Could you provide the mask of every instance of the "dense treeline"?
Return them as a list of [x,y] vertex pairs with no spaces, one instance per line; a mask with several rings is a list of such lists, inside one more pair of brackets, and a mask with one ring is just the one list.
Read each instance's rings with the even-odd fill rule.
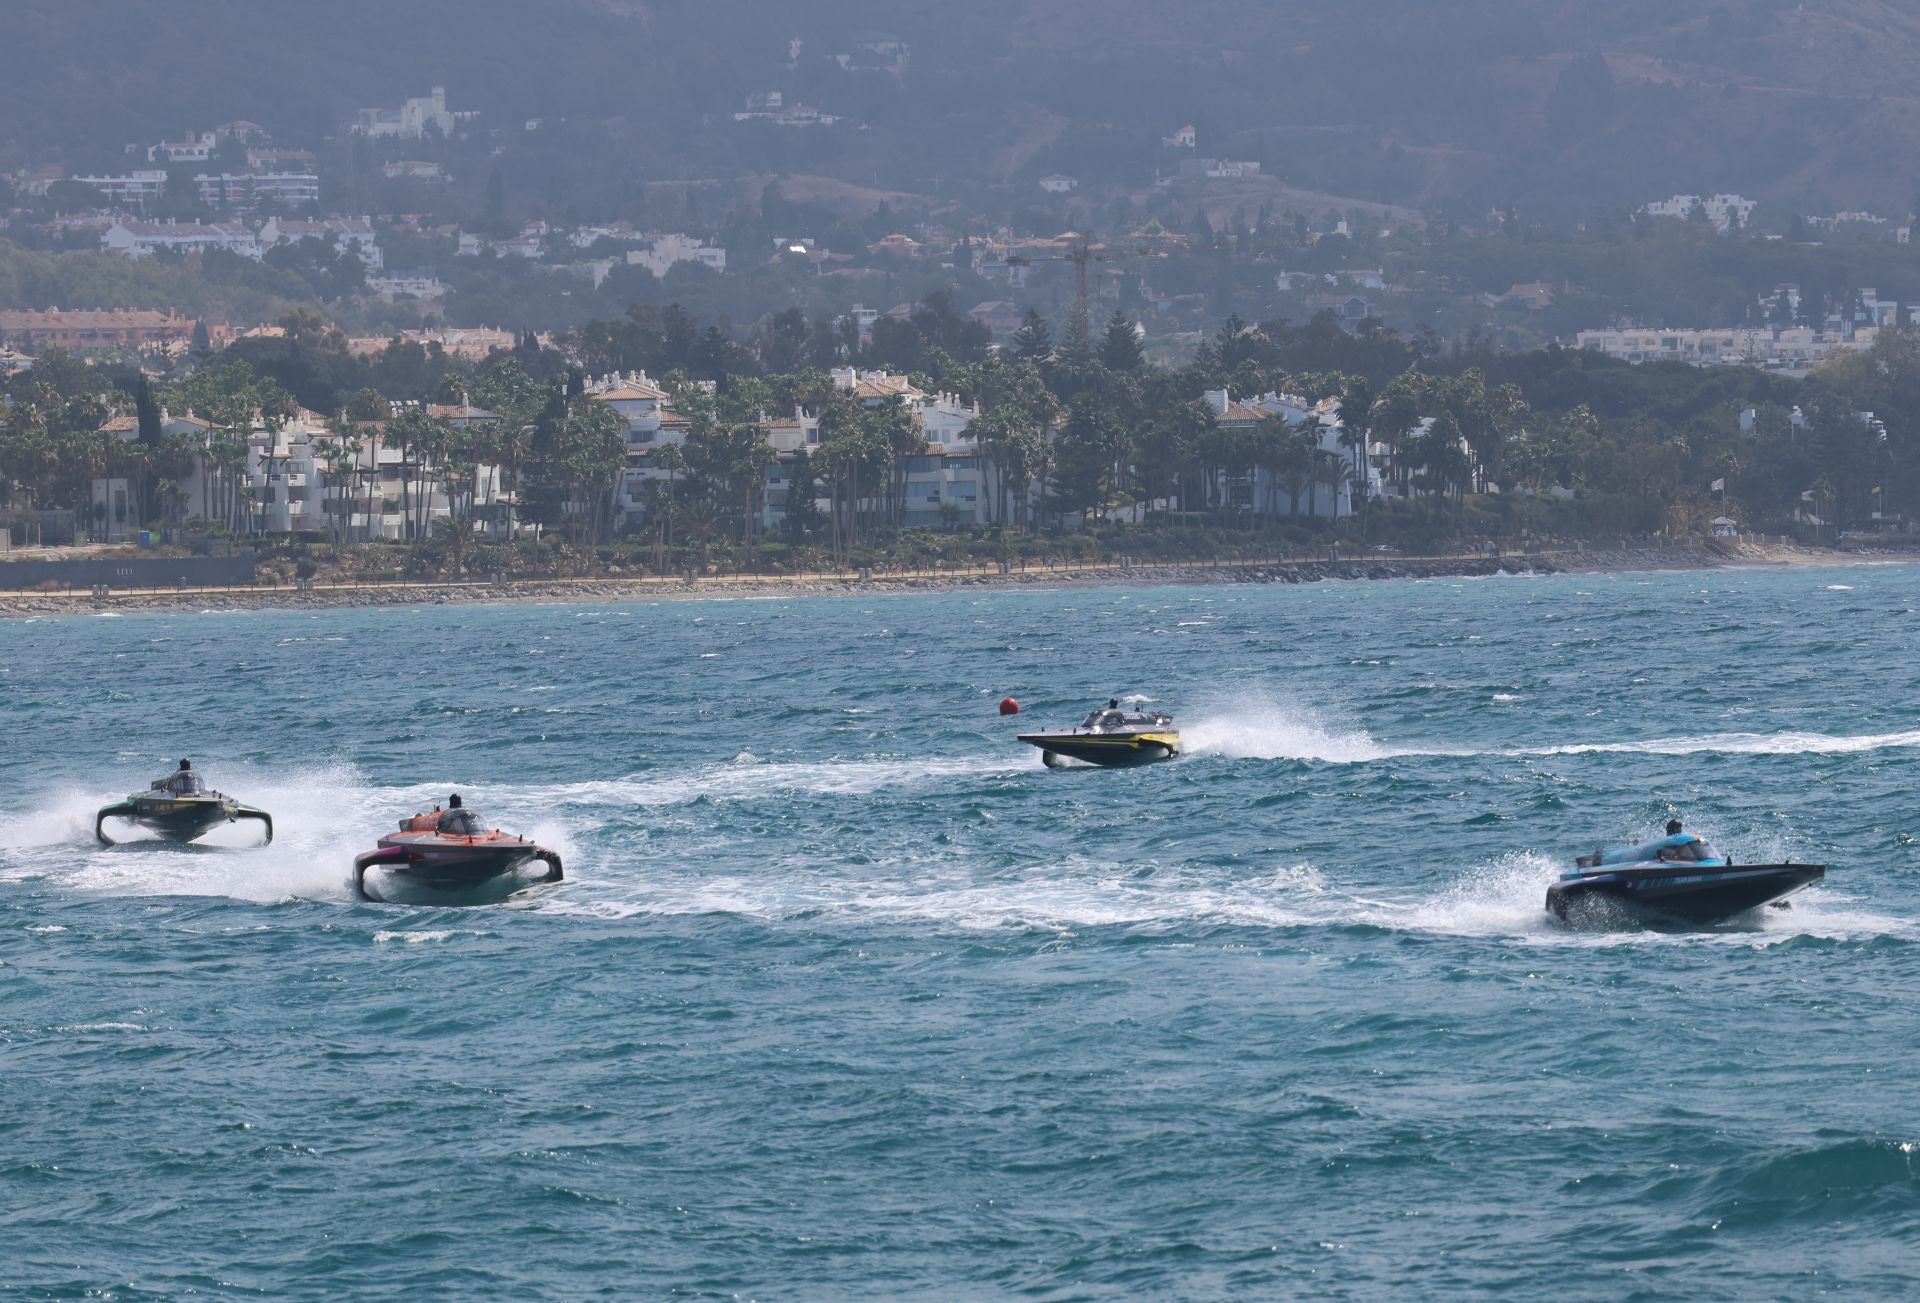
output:
[[[176,526],[194,474],[211,528],[253,528],[244,439],[251,428],[286,421],[297,404],[329,415],[330,469],[345,488],[356,454],[377,436],[438,479],[454,518],[436,524],[422,500],[403,502],[413,535],[458,558],[475,540],[474,466],[498,466],[518,516],[584,548],[611,544],[621,523],[614,494],[627,457],[620,420],[587,387],[589,375],[644,369],[663,384],[690,435],[657,451],[646,510],[625,523],[657,567],[689,550],[813,547],[841,559],[901,545],[908,460],[924,450],[924,434],[901,407],[863,407],[825,374],[834,365],[904,368],[924,392],[949,392],[981,409],[970,430],[990,468],[998,539],[1138,520],[1142,541],[1161,531],[1201,528],[1404,539],[1421,545],[1530,532],[1699,533],[1722,512],[1755,529],[1843,531],[1911,511],[1920,479],[1920,332],[1886,331],[1873,348],[1799,381],[1742,368],[1636,367],[1558,348],[1514,354],[1404,338],[1374,323],[1356,335],[1324,315],[1304,323],[1225,321],[1186,366],[1162,368],[1144,358],[1133,322],[1117,311],[1097,334],[1055,338],[1037,313],[1005,348],[991,351],[976,326],[938,293],[864,340],[830,321],[778,316],[742,339],[670,305],[594,323],[550,349],[531,338],[474,366],[403,341],[360,359],[321,318],[294,313],[282,338],[244,341],[156,387],[137,370],[87,366],[55,352],[9,382],[0,451],[0,505],[89,507],[92,478],[123,475],[136,484],[139,521]],[[822,442],[791,467],[790,511],[777,539],[763,535],[771,449],[765,425],[800,408],[818,416]],[[1221,422],[1204,394],[1221,388],[1243,398],[1287,392],[1319,405],[1305,421]],[[1386,494],[1336,526],[1314,508],[1345,489],[1365,494],[1367,447],[1377,447]],[[501,418],[462,431],[424,409],[431,402],[470,402]],[[169,434],[162,413],[197,416],[204,426]],[[135,418],[130,438],[102,429],[115,413]],[[1343,431],[1333,451],[1320,427],[1337,419]]]

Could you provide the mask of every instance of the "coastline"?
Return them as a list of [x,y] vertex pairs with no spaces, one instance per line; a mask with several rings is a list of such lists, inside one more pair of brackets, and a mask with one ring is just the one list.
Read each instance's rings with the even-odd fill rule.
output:
[[1121,564],[1103,563],[995,572],[913,572],[855,577],[734,575],[696,579],[620,577],[341,585],[311,588],[223,588],[176,590],[116,590],[101,598],[88,592],[0,594],[0,619],[120,612],[192,613],[210,610],[310,610],[468,604],[558,604],[877,595],[957,591],[984,588],[1038,589],[1420,579],[1772,566],[1804,566],[1916,562],[1920,553],[1868,553],[1822,548],[1744,543],[1613,550],[1567,550],[1492,557],[1470,556],[1431,558],[1371,555],[1347,560]]

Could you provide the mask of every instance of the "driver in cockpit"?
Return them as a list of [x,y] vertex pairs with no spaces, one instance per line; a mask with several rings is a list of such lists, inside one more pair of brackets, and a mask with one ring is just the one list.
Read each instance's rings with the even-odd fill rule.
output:
[[442,834],[472,836],[485,831],[484,825],[474,813],[464,808],[462,798],[456,793],[449,796],[448,807],[438,816],[437,831]]
[[179,768],[167,778],[155,781],[151,786],[157,790],[163,790],[171,794],[183,796],[198,795],[204,791],[204,785],[199,775],[192,772],[191,761],[183,758],[179,762]]

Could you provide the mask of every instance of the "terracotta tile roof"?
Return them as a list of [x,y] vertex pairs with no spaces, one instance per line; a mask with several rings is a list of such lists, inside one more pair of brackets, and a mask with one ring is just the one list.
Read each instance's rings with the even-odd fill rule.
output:
[[607,401],[639,401],[644,400],[661,401],[669,398],[666,392],[651,385],[635,383],[627,383],[614,390],[593,395]]
[[881,380],[862,377],[854,383],[853,392],[858,398],[880,398],[884,397],[921,396],[921,392],[910,383],[903,378],[891,377]]
[[138,431],[138,417],[128,415],[112,417],[99,428],[101,433],[112,433],[116,434]]

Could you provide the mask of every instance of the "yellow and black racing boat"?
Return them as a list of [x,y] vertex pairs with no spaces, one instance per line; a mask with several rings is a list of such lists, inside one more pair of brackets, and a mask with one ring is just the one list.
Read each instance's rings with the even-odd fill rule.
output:
[[1172,758],[1180,753],[1181,738],[1171,716],[1164,713],[1122,709],[1118,700],[1112,698],[1104,709],[1096,709],[1080,725],[1069,731],[1020,734],[1017,739],[1041,750],[1043,763],[1050,767],[1060,767],[1065,758],[1105,767],[1137,766]]

